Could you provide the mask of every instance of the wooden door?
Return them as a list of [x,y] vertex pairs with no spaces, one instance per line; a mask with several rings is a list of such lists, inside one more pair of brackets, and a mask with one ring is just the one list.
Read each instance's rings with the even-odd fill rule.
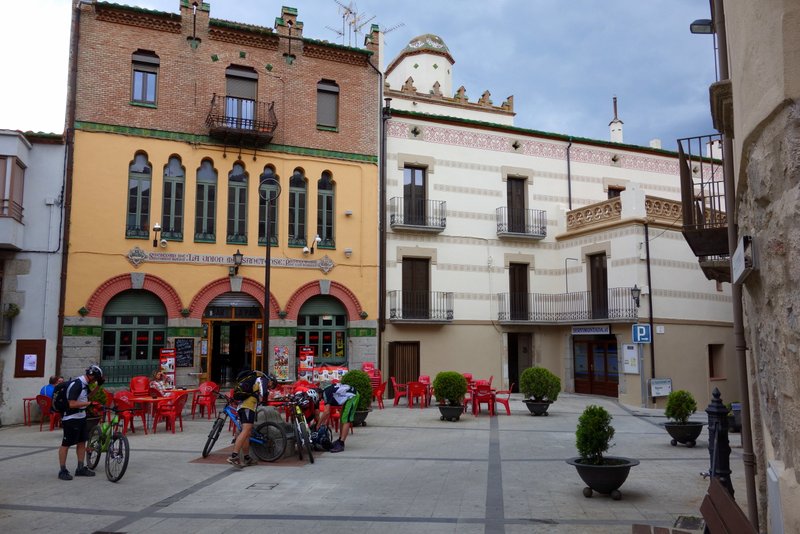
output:
[[389,391],[388,396],[394,398],[394,392],[391,382],[390,377],[394,377],[398,383],[406,383],[410,381],[417,381],[420,373],[420,344],[417,340],[408,342],[389,342],[389,373],[387,377]]
[[427,319],[430,315],[429,265],[429,259],[425,258],[403,258],[402,269],[402,319]]
[[598,319],[608,318],[608,293],[607,270],[606,254],[589,255],[589,263],[591,291],[592,319]]
[[507,198],[508,220],[508,228],[509,232],[520,233],[525,233],[525,179],[509,177],[507,181]]
[[509,283],[510,311],[511,319],[524,321],[528,320],[528,314],[529,310],[528,301],[528,280],[529,264],[511,263],[509,266]]
[[575,392],[616,397],[618,396],[619,377],[617,345],[615,340],[595,340],[593,341],[575,341],[573,353]]

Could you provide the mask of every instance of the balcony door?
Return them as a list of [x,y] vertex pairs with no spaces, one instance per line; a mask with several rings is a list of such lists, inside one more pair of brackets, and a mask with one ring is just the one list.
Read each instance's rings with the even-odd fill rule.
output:
[[403,187],[404,201],[403,205],[404,217],[404,223],[409,225],[426,226],[426,200],[425,191],[426,187],[425,180],[425,169],[414,167],[404,167],[404,183]]
[[591,293],[592,318],[597,319],[604,318],[608,318],[608,290],[607,267],[607,258],[605,254],[588,255],[590,277]]
[[255,104],[257,92],[257,81],[258,77],[255,71],[249,68],[231,66],[226,71],[226,125],[231,128],[244,129],[253,129],[255,117]]
[[528,300],[528,279],[529,265],[520,263],[511,263],[509,266],[509,282],[510,304],[510,312],[511,320],[519,320],[521,321],[528,320],[529,311]]
[[403,258],[402,266],[402,318],[407,319],[428,319],[430,312],[430,297],[429,266],[430,260],[426,258]]
[[508,218],[508,231],[515,233],[525,233],[525,178],[509,177],[507,180],[507,196]]

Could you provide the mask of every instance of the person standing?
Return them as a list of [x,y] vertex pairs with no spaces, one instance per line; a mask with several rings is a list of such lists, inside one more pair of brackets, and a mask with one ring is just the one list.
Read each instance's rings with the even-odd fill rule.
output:
[[227,462],[239,469],[246,466],[257,465],[257,461],[249,455],[250,437],[255,422],[257,405],[263,400],[267,398],[269,388],[274,388],[277,383],[276,379],[259,371],[253,371],[246,367],[237,375],[236,381],[237,383],[233,399],[241,401],[237,413],[242,429],[235,439],[233,451]]
[[71,381],[67,387],[66,394],[69,406],[62,418],[63,439],[59,452],[60,469],[58,478],[62,480],[73,480],[72,476],[66,467],[66,462],[69,448],[75,444],[78,461],[74,476],[95,476],[95,472],[84,465],[88,435],[85,409],[93,404],[88,399],[89,385],[96,382],[103,384],[103,371],[98,365],[92,365],[86,369],[85,374]]
[[353,422],[360,397],[358,393],[353,386],[347,384],[337,383],[329,386],[323,389],[323,395],[325,406],[322,414],[319,420],[319,426],[326,425],[330,417],[331,406],[342,406],[341,418],[340,420],[341,424],[339,437],[330,450],[330,452],[335,453],[344,451],[346,440]]

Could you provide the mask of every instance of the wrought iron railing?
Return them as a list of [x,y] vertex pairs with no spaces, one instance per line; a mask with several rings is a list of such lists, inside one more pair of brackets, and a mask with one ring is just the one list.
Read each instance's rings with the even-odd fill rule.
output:
[[500,207],[496,209],[497,234],[500,236],[511,236],[528,237],[541,239],[547,236],[547,226],[546,211],[542,210],[512,208],[504,207]]
[[454,316],[453,308],[454,300],[453,292],[432,291],[396,290],[388,292],[389,314],[389,320],[447,321],[452,321]]
[[211,135],[224,137],[237,136],[263,142],[270,142],[278,124],[274,108],[274,102],[263,102],[214,94],[212,98],[211,106],[206,119],[206,125],[210,130]]
[[395,197],[390,199],[389,204],[389,220],[391,228],[402,227],[412,227],[418,229],[428,229],[438,231],[444,230],[446,226],[446,201],[428,200],[416,200],[406,199],[402,197]]
[[511,321],[549,323],[594,320],[636,320],[637,310],[629,286],[620,288],[609,288],[606,295],[598,296],[589,291],[551,294],[537,293],[502,293],[497,295],[498,321]]

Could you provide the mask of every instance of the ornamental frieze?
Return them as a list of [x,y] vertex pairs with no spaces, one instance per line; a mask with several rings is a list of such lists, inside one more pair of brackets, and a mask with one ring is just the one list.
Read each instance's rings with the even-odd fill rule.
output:
[[100,4],[96,4],[97,16],[97,20],[114,23],[138,27],[153,30],[174,33],[181,33],[181,25],[180,18],[176,15],[167,14],[166,16],[162,16],[155,14],[149,14],[138,12],[124,11],[111,8],[107,9]]
[[[233,259],[230,255],[159,252],[147,252],[137,246],[130,250],[127,255],[127,259],[133,266],[138,268],[142,263],[158,263],[206,265],[218,265],[233,266]],[[272,257],[270,263],[271,267],[295,268],[304,269],[318,269],[327,275],[336,265],[328,255],[319,259],[309,260],[289,258],[278,258]],[[264,267],[266,263],[265,257],[243,256],[242,266],[259,267]]]

